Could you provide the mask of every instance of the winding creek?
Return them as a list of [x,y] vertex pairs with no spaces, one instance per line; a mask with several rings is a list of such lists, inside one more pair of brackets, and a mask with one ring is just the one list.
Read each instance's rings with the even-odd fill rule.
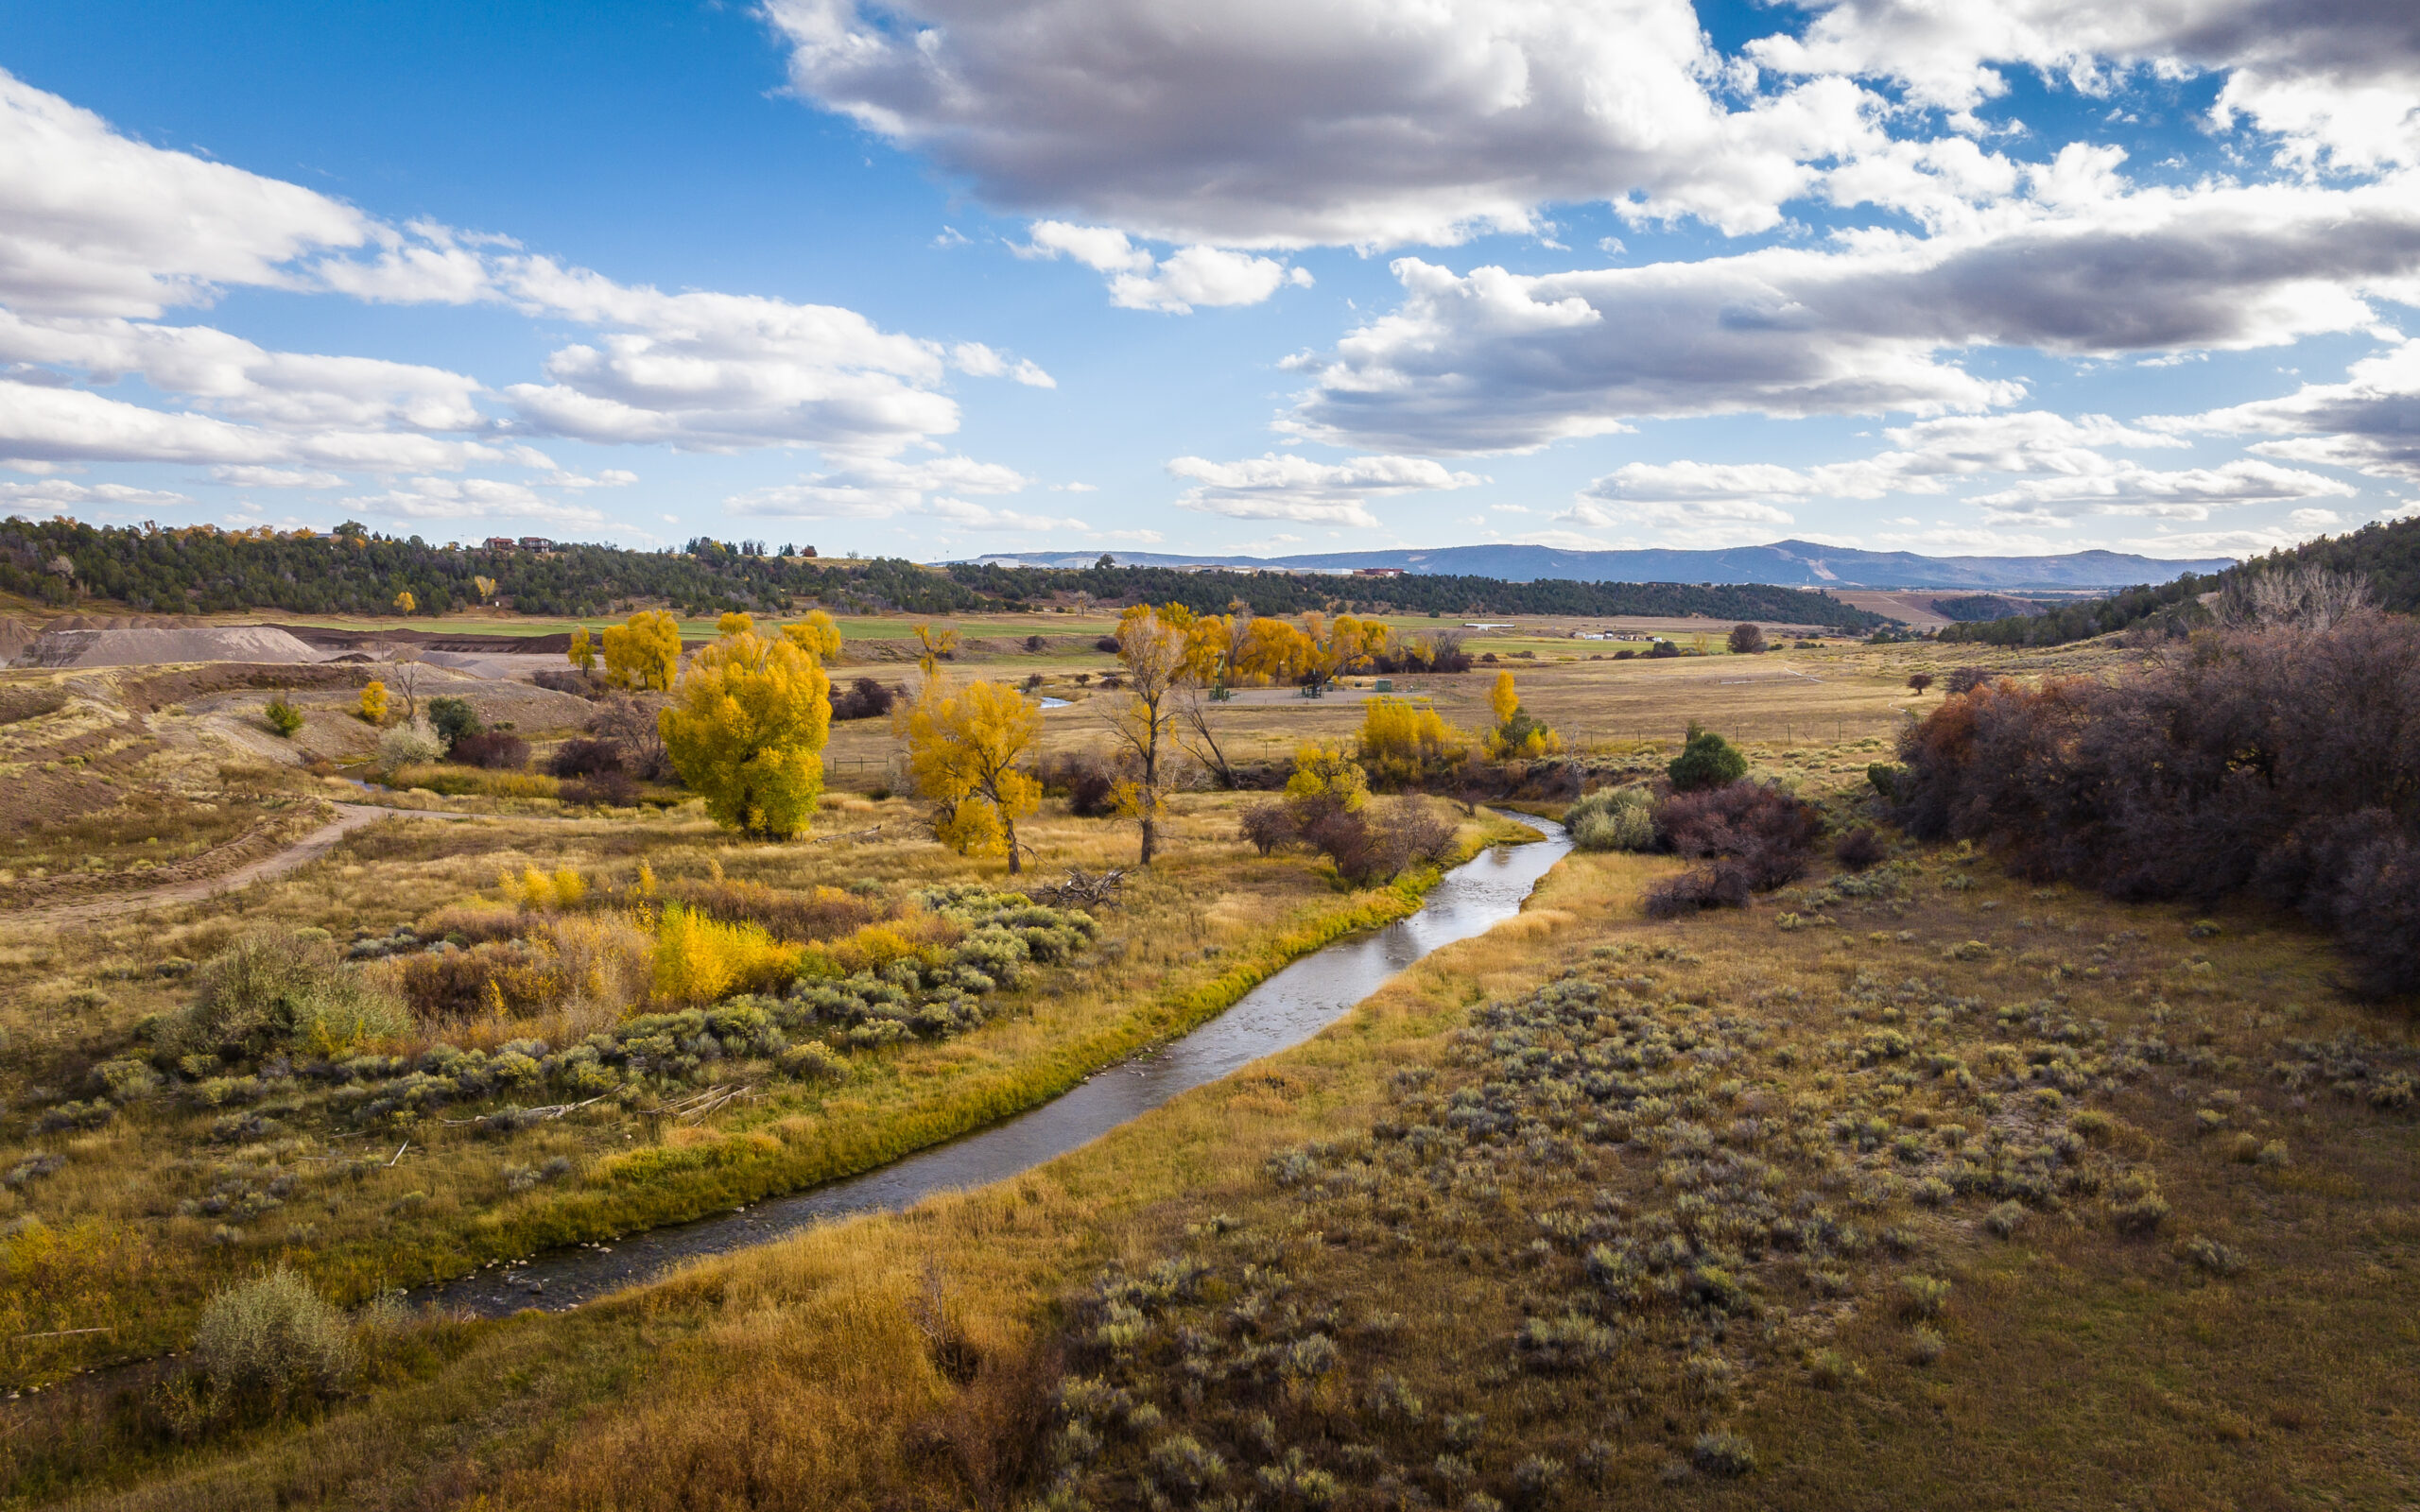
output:
[[1443,877],[1417,912],[1383,929],[1346,937],[1291,963],[1254,988],[1222,1014],[1157,1050],[1101,1071],[1059,1097],[1009,1119],[862,1174],[717,1216],[624,1236],[609,1244],[566,1247],[415,1291],[412,1300],[491,1317],[531,1307],[557,1311],[646,1280],[683,1262],[770,1242],[829,1219],[904,1209],[933,1194],[983,1186],[1025,1172],[1128,1123],[1185,1091],[1220,1079],[1249,1063],[1308,1040],[1409,966],[1442,946],[1477,936],[1516,914],[1538,883],[1572,848],[1561,825],[1521,815],[1548,838],[1530,844],[1495,846]]

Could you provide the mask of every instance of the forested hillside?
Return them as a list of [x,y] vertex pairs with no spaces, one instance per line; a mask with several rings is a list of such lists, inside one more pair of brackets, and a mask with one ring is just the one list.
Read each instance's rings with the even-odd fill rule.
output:
[[1862,630],[1886,622],[1826,594],[1775,586],[1595,582],[1544,579],[1518,583],[1479,576],[1437,575],[1372,578],[1316,576],[1287,572],[1190,573],[1164,567],[1097,566],[1080,571],[962,563],[948,568],[956,581],[994,597],[1083,593],[1098,598],[1147,598],[1154,602],[1181,601],[1199,610],[1224,610],[1232,600],[1247,601],[1257,614],[1281,615],[1349,602],[1366,611],[1434,612],[1443,615],[1701,616],[1729,621],[1762,620]]
[[2392,523],[2376,523],[2343,536],[2322,539],[2249,560],[2217,575],[2189,575],[2166,584],[2130,589],[2107,598],[2066,606],[2034,616],[1949,627],[1939,633],[1942,641],[2036,646],[2063,644],[2121,629],[2158,616],[2182,628],[2210,617],[2200,598],[2252,577],[2310,565],[2364,578],[2376,606],[2398,614],[2420,611],[2420,516]]
[[376,535],[351,522],[328,535],[190,528],[97,527],[63,518],[38,523],[13,518],[0,524],[0,589],[60,608],[97,598],[143,612],[393,613],[405,593],[419,616],[446,615],[487,601],[536,616],[604,616],[635,600],[666,601],[694,614],[738,609],[786,611],[812,603],[850,612],[946,613],[1006,609],[1079,593],[1095,602],[1173,601],[1219,611],[1238,597],[1265,615],[1345,607],[1459,615],[1689,615],[1809,624],[1854,631],[1884,623],[1828,595],[1775,587],[1548,582],[1511,583],[1466,576],[1363,579],[1281,573],[1189,574],[1158,567],[1046,571],[960,564],[940,572],[900,559],[842,560],[786,558],[700,539],[679,552],[567,543],[545,550],[455,548]]

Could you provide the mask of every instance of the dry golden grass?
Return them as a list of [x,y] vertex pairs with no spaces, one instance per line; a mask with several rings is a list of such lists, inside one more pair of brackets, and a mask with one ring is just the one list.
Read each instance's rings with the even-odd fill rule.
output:
[[[1468,731],[1487,725],[1489,690],[1497,670],[1513,672],[1525,708],[1557,730],[1572,754],[1668,760],[1692,719],[1739,741],[1772,762],[1856,748],[1886,753],[1910,715],[1928,711],[1940,694],[1915,695],[1905,686],[1910,675],[1971,664],[2009,671],[2092,673],[2123,664],[2131,653],[2099,644],[2040,652],[1962,645],[1828,644],[1819,650],[1777,650],[1758,656],[1720,655],[1720,636],[1709,633],[1714,655],[1615,662],[1605,644],[1533,638],[1486,643],[1524,652],[1459,675],[1406,675],[1390,678],[1394,693],[1429,700],[1448,721]],[[1359,729],[1374,679],[1363,675],[1317,700],[1300,698],[1291,689],[1247,689],[1236,701],[1210,706],[1212,727],[1233,763],[1283,763],[1301,741],[1348,739]],[[944,676],[953,680],[1044,674],[1043,694],[1074,700],[1045,714],[1044,748],[1055,750],[1104,745],[1104,717],[1117,696],[1100,691],[1098,677],[1115,663],[1098,653],[1075,658],[1011,658],[950,666]],[[833,786],[862,792],[900,782],[886,720],[835,723],[826,763]]]
[[[614,1099],[502,1139],[458,1124],[485,1102],[366,1125],[341,1118],[304,1084],[267,1090],[233,1084],[219,1107],[190,1087],[136,1103],[97,1129],[42,1128],[43,1111],[84,1097],[95,1065],[146,1053],[133,1032],[144,1018],[177,1012],[193,995],[177,963],[204,960],[244,928],[268,921],[383,938],[399,923],[458,929],[463,900],[496,893],[498,873],[575,871],[600,887],[628,891],[643,860],[668,888],[717,877],[810,893],[817,885],[871,885],[892,897],[936,882],[1005,881],[999,865],[958,858],[925,837],[909,802],[834,799],[814,840],[783,847],[739,844],[699,821],[397,821],[354,833],[323,862],[237,895],[145,919],[60,932],[0,927],[0,957],[15,985],[0,1001],[0,1096],[31,1111],[0,1128],[0,1175],[44,1157],[64,1165],[0,1189],[0,1225],[37,1218],[47,1239],[0,1242],[0,1261],[24,1284],[0,1310],[0,1364],[12,1383],[45,1381],[79,1365],[175,1346],[209,1289],[271,1257],[288,1260],[347,1301],[556,1245],[700,1215],[873,1165],[1023,1108],[1214,1010],[1284,960],[1351,926],[1405,911],[1405,895],[1343,893],[1302,858],[1259,859],[1233,838],[1232,799],[1190,795],[1179,799],[1173,854],[1126,885],[1093,953],[995,1002],[993,1021],[960,1038],[854,1054],[848,1078],[830,1086],[752,1073],[757,1094],[708,1118],[677,1123]],[[491,1052],[522,1038],[571,1044],[630,993],[601,983],[596,1005],[573,1003],[519,1017],[431,1026],[404,1054],[438,1041]],[[1056,812],[1033,820],[1034,880],[1132,861],[1127,827]],[[568,1164],[568,1176],[517,1191],[506,1168]]]
[[[1495,1487],[1516,1454],[1601,1437],[1612,1450],[1601,1487],[1570,1483],[1540,1504],[1859,1507],[2408,1505],[2420,1491],[2415,1267],[2420,1259],[2420,1142],[2411,1111],[2273,1074],[2294,1044],[2363,1035],[2379,1075],[2415,1055],[2410,1017],[2337,999],[2324,950],[2292,924],[2246,913],[2196,938],[2174,913],[2016,885],[1949,854],[1912,868],[1906,895],[1829,902],[1833,925],[1779,930],[1782,912],[1811,913],[1806,895],[1659,927],[1635,912],[1641,883],[1666,863],[1623,856],[1576,858],[1549,878],[1523,921],[1432,955],[1315,1041],[1168,1106],[1017,1180],[704,1264],[585,1315],[480,1330],[456,1360],[317,1425],[205,1456],[115,1504],[206,1507],[425,1500],[528,1506],[994,1506],[1037,1485],[1065,1306],[1112,1261],[1136,1270],[1193,1245],[1186,1229],[1215,1212],[1275,1240],[1293,1285],[1409,1320],[1391,1359],[1440,1414],[1483,1414],[1468,1456]],[[1887,1027],[1959,1050],[2007,1110],[2038,1108],[2031,1016],[1999,1009],[2044,1003],[2118,1040],[2157,1035],[2174,1053],[2136,1073],[2082,1086],[2062,1104],[2106,1159],[2152,1174],[2171,1211],[2155,1237],[2116,1232],[2091,1198],[1995,1238],[1972,1198],[1938,1213],[1893,1199],[1861,1224],[1909,1227],[1916,1256],[1853,1276],[1847,1296],[1819,1308],[1779,1296],[1820,1349],[1734,1325],[1735,1400],[1615,1418],[1593,1384],[1512,1370],[1507,1335],[1534,1282],[1513,1257],[1529,1234],[1477,1235],[1473,1259],[1305,1241],[1306,1227],[1331,1227],[1262,1172],[1271,1153],[1371,1126],[1398,1068],[1430,1065],[1454,1077],[1450,1035],[1477,1000],[1516,998],[1602,944],[1675,947],[1647,969],[1673,1016],[1698,1002],[1753,1016],[1767,1043],[1734,1072],[1752,1093],[1822,1119],[1845,1107],[1912,1130],[1967,1112],[1952,1085],[1856,1074],[1839,1047]],[[1753,1443],[1759,1469],[1737,1482],[1664,1469],[1709,1416]],[[1951,1281],[1938,1358],[1919,1366],[1892,1279],[1908,1266]],[[1593,1178],[1656,1202],[1655,1158],[1612,1155]],[[2196,1267],[2183,1253],[2187,1238],[2216,1240],[2246,1263],[2232,1279]],[[2238,1160],[2236,1135],[2282,1143],[2284,1163]],[[1342,1399],[1284,1409],[1345,1425],[1354,1408]],[[1934,994],[1981,1001],[1942,1022]],[[1676,1366],[1648,1359],[1641,1385]]]

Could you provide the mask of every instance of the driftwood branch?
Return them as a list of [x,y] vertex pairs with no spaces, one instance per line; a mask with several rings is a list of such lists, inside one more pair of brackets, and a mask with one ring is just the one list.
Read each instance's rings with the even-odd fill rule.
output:
[[114,1326],[100,1326],[23,1333],[13,1336],[13,1340],[23,1340],[115,1332]]
[[580,1102],[527,1108],[508,1108],[493,1113],[463,1120],[443,1119],[440,1122],[449,1125],[475,1125],[496,1121],[509,1121],[517,1125],[526,1122],[554,1120],[601,1100],[606,1093]]
[[682,1120],[694,1119],[714,1111],[737,1099],[753,1095],[753,1088],[741,1084],[719,1084],[662,1106],[640,1110],[647,1116],[667,1116]]
[[1116,868],[1098,874],[1089,873],[1080,868],[1071,868],[1064,880],[1028,890],[1028,896],[1039,902],[1058,906],[1081,903],[1098,905],[1115,902],[1118,891],[1128,874],[1127,868]]

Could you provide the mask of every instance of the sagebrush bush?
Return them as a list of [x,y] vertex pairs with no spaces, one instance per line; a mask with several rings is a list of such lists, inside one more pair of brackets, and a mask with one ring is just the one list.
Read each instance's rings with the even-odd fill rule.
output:
[[248,1058],[277,1050],[306,1050],[325,1054],[342,1054],[360,1044],[407,1034],[413,1025],[402,1004],[378,984],[344,965],[322,931],[306,933],[283,926],[262,924],[240,935],[199,971],[197,1001],[172,1021],[161,1037],[161,1052],[171,1057],[196,1054]]
[[402,767],[437,762],[443,753],[442,742],[425,722],[417,720],[389,728],[381,734],[377,747],[377,766],[383,772],[392,772]]
[[352,1382],[360,1362],[345,1314],[283,1264],[269,1274],[220,1290],[205,1306],[194,1335],[191,1364],[217,1394],[258,1397],[278,1405],[338,1393]]
[[1656,843],[1652,795],[1641,787],[1601,789],[1582,797],[1566,809],[1564,821],[1575,845],[1582,850],[1643,851],[1652,850]]

